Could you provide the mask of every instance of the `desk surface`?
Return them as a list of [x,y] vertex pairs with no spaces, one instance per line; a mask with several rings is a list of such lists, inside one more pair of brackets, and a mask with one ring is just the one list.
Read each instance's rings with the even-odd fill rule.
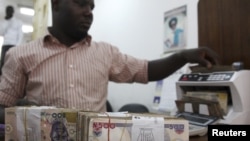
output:
[[[203,136],[196,135],[198,136],[191,136],[189,139],[189,141],[208,141],[207,134]],[[0,141],[4,141],[4,135],[1,134],[0,137]]]
[[[190,140],[188,141],[208,141],[207,136],[208,135],[203,135],[205,136],[194,136],[190,137]],[[4,138],[0,138],[0,141],[4,141]]]
[[208,141],[207,135],[203,135],[205,136],[192,136],[190,137],[190,141]]

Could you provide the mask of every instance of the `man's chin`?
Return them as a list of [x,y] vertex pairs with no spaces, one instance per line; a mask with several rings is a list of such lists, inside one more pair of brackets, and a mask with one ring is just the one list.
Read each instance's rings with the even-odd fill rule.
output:
[[89,32],[76,32],[78,33],[74,34],[74,38],[78,40],[81,40],[87,37],[88,33]]

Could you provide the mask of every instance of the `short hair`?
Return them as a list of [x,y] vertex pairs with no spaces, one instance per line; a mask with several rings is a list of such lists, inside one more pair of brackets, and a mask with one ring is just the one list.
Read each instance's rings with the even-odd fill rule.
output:
[[12,5],[8,5],[7,7],[6,5],[6,10],[9,9],[11,9],[14,13],[14,7]]
[[177,20],[178,21],[176,17],[172,17],[174,18],[170,19],[169,23],[169,27],[172,27],[173,24],[177,24]]

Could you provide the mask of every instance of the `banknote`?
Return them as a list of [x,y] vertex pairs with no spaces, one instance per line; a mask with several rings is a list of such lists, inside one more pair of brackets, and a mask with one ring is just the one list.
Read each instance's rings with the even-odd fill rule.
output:
[[219,92],[215,91],[213,92],[207,91],[188,91],[187,93],[186,91],[186,96],[192,97],[199,98],[206,100],[218,101],[222,111],[224,115],[227,114],[228,110],[228,94],[227,92],[217,91]]
[[24,106],[20,106],[16,107],[10,107],[5,109],[5,140],[18,141],[41,141],[40,136],[41,138],[40,121],[40,113],[42,109],[45,109],[54,108],[56,107],[52,107],[42,106],[41,107],[35,106],[26,107]]
[[91,115],[86,114],[80,117],[82,121],[81,123],[85,130],[79,131],[82,136],[81,141],[134,141],[135,139],[139,141],[148,141],[146,140],[154,141],[158,141],[156,136],[163,136],[164,141],[189,141],[189,134],[188,121],[183,119],[173,118],[161,116],[165,118],[162,125],[163,129],[162,135],[154,131],[158,128],[152,126],[146,125],[140,126],[136,132],[135,131],[133,119],[134,116],[146,117],[150,116],[151,117],[160,117],[156,115],[133,114],[127,115],[126,113],[126,117],[108,116],[99,115],[95,113]]
[[98,116],[99,112],[87,111],[80,111],[82,112],[78,112],[78,117],[77,132],[78,130],[77,135],[77,141],[87,141],[87,136],[88,138],[87,133],[86,126],[88,125],[87,118],[91,116]]
[[[130,114],[132,113],[122,112],[102,112],[86,111],[82,111],[78,113],[78,124],[79,128],[78,133],[78,141],[87,141],[88,139],[88,131],[87,127],[89,126],[89,119],[92,117],[106,118],[107,116],[113,118],[120,118],[125,119],[123,118],[128,118],[130,119],[132,115]],[[137,113],[133,113],[134,115]]]
[[41,140],[44,141],[76,141],[77,129],[77,118],[78,110],[74,109],[68,109],[58,108],[56,109],[43,109],[41,112]]
[[12,108],[5,108],[5,140],[10,141],[8,140],[16,141],[18,140],[17,135],[17,130],[16,117],[17,119],[16,114],[16,108],[10,107]]

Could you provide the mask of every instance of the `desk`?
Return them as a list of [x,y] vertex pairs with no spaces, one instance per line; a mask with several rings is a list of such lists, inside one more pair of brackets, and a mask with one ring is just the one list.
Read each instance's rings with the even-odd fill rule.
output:
[[[194,136],[190,137],[190,140],[188,141],[208,141],[207,136],[208,135],[203,135],[205,136]],[[0,141],[4,141],[4,138],[0,138]]]
[[[208,141],[207,136],[208,135],[203,135],[205,136],[191,136],[189,141]],[[4,137],[0,137],[0,141],[4,141]]]
[[207,135],[203,135],[205,136],[191,136],[189,141],[208,141]]

